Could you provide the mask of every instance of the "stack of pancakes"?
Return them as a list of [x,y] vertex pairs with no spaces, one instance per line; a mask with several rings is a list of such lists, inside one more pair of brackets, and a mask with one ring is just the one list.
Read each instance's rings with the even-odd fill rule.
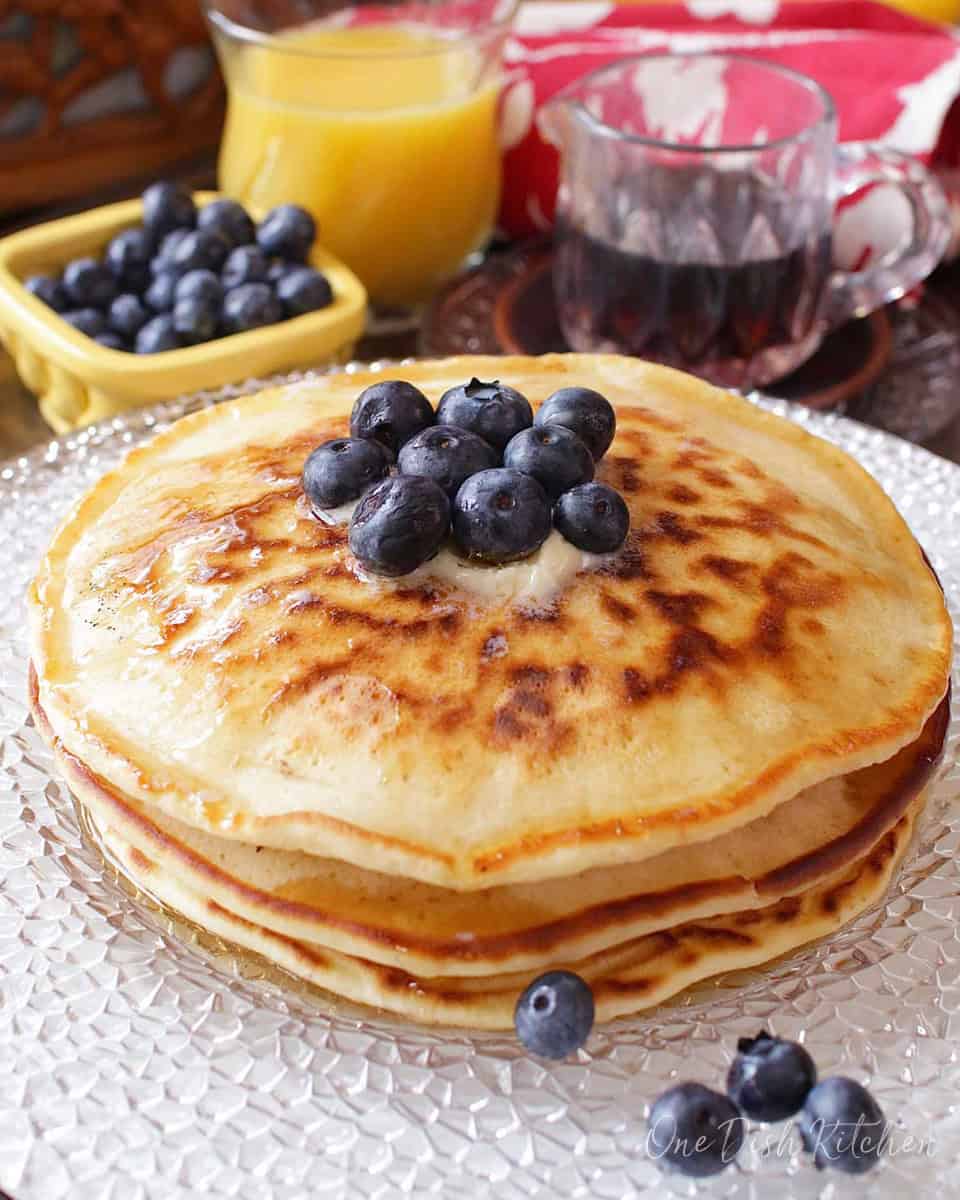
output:
[[335,993],[430,1023],[507,1028],[520,990],[547,967],[569,966],[591,982],[600,1019],[650,1006],[705,975],[766,960],[839,926],[882,896],[907,844],[946,733],[952,631],[942,594],[921,550],[881,488],[843,452],[733,396],[666,369],[608,355],[430,361],[401,370],[432,399],[473,376],[502,379],[538,404],[560,386],[585,385],[606,394],[617,410],[618,434],[597,475],[625,495],[633,523],[626,546],[537,597],[447,585],[425,574],[381,584],[356,574],[343,528],[319,523],[303,501],[299,472],[315,445],[346,433],[353,399],[374,377],[342,375],[261,393],[183,418],[99,482],[60,527],[31,591],[34,712],[68,781],[116,862],[146,892],[200,925]]

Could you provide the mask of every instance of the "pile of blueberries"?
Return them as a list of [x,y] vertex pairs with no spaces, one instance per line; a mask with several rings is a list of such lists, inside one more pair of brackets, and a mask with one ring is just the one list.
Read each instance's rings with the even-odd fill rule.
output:
[[497,381],[474,380],[444,392],[435,413],[427,397],[409,381],[387,380],[368,387],[358,396],[351,415],[350,437],[326,442],[311,453],[303,470],[303,488],[314,510],[322,513],[359,499],[349,523],[349,546],[359,563],[373,573],[391,577],[406,575],[436,555],[451,531],[458,550],[466,557],[492,566],[525,558],[540,548],[554,527],[577,548],[599,554],[614,552],[625,540],[629,526],[628,508],[618,491],[594,479],[595,467],[613,440],[616,422],[613,407],[600,393],[584,387],[566,387],[552,394],[535,415],[523,394]]
[[[803,1045],[761,1032],[754,1038],[741,1038],[726,1081],[726,1095],[692,1081],[668,1088],[654,1103],[649,1116],[647,1150],[661,1167],[699,1178],[715,1175],[736,1159],[744,1143],[746,1118],[765,1123],[779,1122],[799,1113],[798,1129],[803,1147],[811,1154],[818,1169],[830,1167],[859,1176],[876,1165],[883,1153],[889,1129],[881,1109],[870,1093],[853,1079],[835,1075],[818,1082],[816,1065]],[[589,985],[574,972],[559,970],[541,975],[526,988],[517,1002],[514,1017],[518,1038],[533,1053],[559,1061],[585,1044],[594,1023],[594,999]]]
[[108,244],[102,261],[88,256],[68,263],[60,278],[36,274],[25,281],[26,289],[61,315],[62,319],[106,348],[148,354],[172,350],[259,328],[327,307],[334,299],[328,278],[305,264],[317,233],[311,214],[296,205],[283,205],[271,211],[258,227],[239,202],[219,198],[198,210],[190,193],[172,182],[158,182],[143,192],[143,224],[120,232]]

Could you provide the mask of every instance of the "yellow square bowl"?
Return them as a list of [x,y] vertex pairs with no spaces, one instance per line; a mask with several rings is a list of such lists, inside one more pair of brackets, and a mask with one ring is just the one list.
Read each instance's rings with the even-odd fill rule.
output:
[[[190,393],[305,367],[347,361],[364,327],[367,295],[360,281],[343,263],[318,246],[311,252],[310,264],[327,275],[335,298],[329,307],[267,327],[180,349],[145,356],[106,348],[73,328],[23,286],[32,274],[59,274],[69,261],[84,256],[99,257],[114,235],[142,221],[142,202],[135,200],[101,207],[80,215],[52,221],[0,239],[0,337],[26,386],[37,395],[42,416],[60,434],[134,407]],[[198,208],[219,197],[217,192],[196,193]],[[250,215],[257,221],[265,215],[254,210]]]

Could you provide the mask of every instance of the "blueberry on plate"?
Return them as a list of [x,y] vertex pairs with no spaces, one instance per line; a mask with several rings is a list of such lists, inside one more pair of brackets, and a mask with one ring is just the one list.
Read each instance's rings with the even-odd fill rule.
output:
[[267,256],[284,258],[292,262],[304,262],[316,237],[316,225],[312,215],[300,206],[290,204],[277,207],[268,214],[257,231],[257,242]]
[[398,456],[398,465],[401,473],[426,477],[435,481],[453,499],[465,480],[478,472],[498,466],[498,455],[491,446],[475,434],[453,426],[437,425],[422,430],[405,443]]
[[181,342],[174,327],[173,320],[169,314],[161,314],[151,319],[138,333],[135,342],[135,349],[137,354],[152,354],[180,348]]
[[333,300],[333,290],[326,276],[310,267],[300,267],[288,271],[275,284],[276,293],[287,315],[292,317],[320,310],[329,306]]
[[503,459],[504,466],[531,475],[538,480],[552,499],[574,487],[593,480],[594,462],[589,450],[575,433],[561,425],[543,425],[522,430],[512,438],[504,450]]
[[234,248],[254,241],[256,234],[255,224],[242,205],[232,199],[223,198],[212,201],[197,212],[196,227],[200,230],[219,234]]
[[217,336],[219,321],[219,311],[218,306],[198,297],[189,297],[177,300],[172,311],[172,319],[174,329],[182,344],[194,345],[210,341]]
[[150,286],[144,294],[144,299],[149,308],[158,313],[168,312],[174,306],[176,289],[180,276],[174,269],[166,269],[156,274]]
[[649,1118],[647,1142],[648,1153],[659,1165],[689,1176],[701,1178],[717,1174],[736,1158],[744,1141],[744,1119],[729,1098],[698,1083],[688,1082],[670,1088],[655,1101]]
[[198,269],[187,273],[177,280],[174,292],[174,301],[194,300],[216,309],[222,304],[224,289],[218,276],[210,270]]
[[438,423],[458,426],[470,430],[502,452],[509,441],[521,430],[530,426],[533,421],[532,409],[524,396],[516,390],[501,384],[496,380],[486,383],[474,378],[469,383],[449,390],[441,398],[437,412]]
[[66,266],[63,276],[63,284],[72,303],[79,307],[106,308],[119,293],[113,274],[106,265],[92,258],[82,258],[71,262]]
[[222,320],[226,332],[232,334],[244,332],[277,323],[283,319],[283,311],[271,288],[266,283],[248,283],[227,292],[223,304]]
[[554,970],[541,975],[530,983],[520,996],[514,1011],[514,1023],[519,1040],[531,1052],[540,1056],[557,1060],[564,1058],[584,1045],[593,1027],[595,1012],[594,998],[590,986],[578,975],[568,970]]
[[606,484],[593,481],[568,490],[561,495],[555,506],[554,521],[557,529],[566,540],[583,551],[599,554],[611,553],[619,548],[626,539],[630,523],[629,510],[621,495]]
[[817,1169],[832,1167],[849,1174],[860,1175],[874,1167],[883,1153],[888,1127],[881,1109],[869,1092],[854,1080],[837,1076],[828,1078],[817,1084],[808,1094],[798,1122],[798,1127],[805,1149],[813,1155]]
[[128,351],[129,347],[125,339],[111,330],[108,330],[95,336],[94,341],[106,348],[119,351]]
[[436,483],[423,477],[399,475],[385,479],[371,487],[363,494],[351,518],[348,536],[350,548],[360,564],[372,573],[392,577],[408,574],[437,554],[449,531],[450,507],[447,496]]
[[453,506],[453,534],[458,545],[467,557],[491,564],[500,564],[526,557],[538,549],[549,536],[552,524],[550,500],[540,484],[531,476],[504,467],[478,472],[466,480],[457,492]]
[[192,228],[196,220],[196,208],[191,194],[184,187],[171,182],[163,181],[152,185],[145,190],[142,196],[143,216],[143,224],[151,235],[158,240],[165,234],[175,229]]
[[547,399],[538,411],[534,421],[535,425],[558,425],[568,428],[578,435],[588,448],[595,462],[599,461],[607,451],[615,435],[616,421],[614,409],[606,398],[592,389],[581,387],[566,387],[555,392]]
[[727,1092],[731,1099],[748,1117],[765,1122],[780,1121],[800,1111],[808,1094],[817,1081],[816,1066],[806,1049],[798,1043],[774,1037],[762,1030],[754,1039],[740,1038],[737,1045],[738,1052],[728,1072]]
[[132,228],[122,232],[112,239],[108,245],[104,256],[106,264],[112,273],[119,288],[126,292],[141,293],[149,284],[151,276],[150,264],[153,256],[154,243],[147,231],[141,228]]
[[71,302],[70,298],[65,288],[60,280],[45,275],[34,275],[25,280],[24,285],[26,290],[57,312],[62,313],[69,309]]
[[389,452],[376,441],[350,438],[341,438],[324,443],[313,451],[307,459],[302,474],[303,488],[314,510],[336,508],[360,497],[369,486],[383,478],[390,470],[391,460]]
[[92,308],[83,308],[62,313],[62,319],[78,331],[90,337],[95,337],[106,331],[106,319],[100,310]]
[[108,312],[108,320],[111,329],[125,339],[132,340],[153,315],[138,296],[126,293],[117,297],[112,303]]
[[186,229],[176,229],[165,235],[160,243],[159,248],[151,262],[151,270],[154,275],[172,267],[174,255],[177,248],[190,231]]
[[212,232],[195,230],[187,233],[176,245],[172,252],[171,267],[181,275],[196,269],[205,269],[218,273],[223,266],[230,251],[229,245],[221,235]]
[[395,456],[406,442],[423,428],[434,424],[435,416],[429,401],[420,390],[410,383],[399,380],[384,380],[367,387],[358,397],[352,409],[350,427],[351,436],[357,438],[370,438],[384,444]]
[[222,268],[221,277],[224,288],[229,291],[244,284],[266,282],[268,274],[269,262],[263,251],[257,245],[243,245],[231,251]]

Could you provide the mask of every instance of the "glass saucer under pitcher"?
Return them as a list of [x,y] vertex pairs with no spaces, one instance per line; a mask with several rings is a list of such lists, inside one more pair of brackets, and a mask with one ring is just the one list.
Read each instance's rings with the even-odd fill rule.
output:
[[[951,234],[947,201],[937,181],[915,160],[871,143],[837,145],[837,116],[830,96],[813,80],[770,62],[725,54],[657,54],[627,59],[591,73],[552,99],[539,114],[542,131],[561,151],[562,165],[555,234],[554,285],[562,330],[573,349],[634,354],[691,371],[726,387],[758,387],[790,372],[813,354],[830,328],[902,296],[936,268]],[[837,202],[871,184],[896,185],[908,203],[912,222],[901,243],[861,270],[839,271],[833,265],[833,227]]]

